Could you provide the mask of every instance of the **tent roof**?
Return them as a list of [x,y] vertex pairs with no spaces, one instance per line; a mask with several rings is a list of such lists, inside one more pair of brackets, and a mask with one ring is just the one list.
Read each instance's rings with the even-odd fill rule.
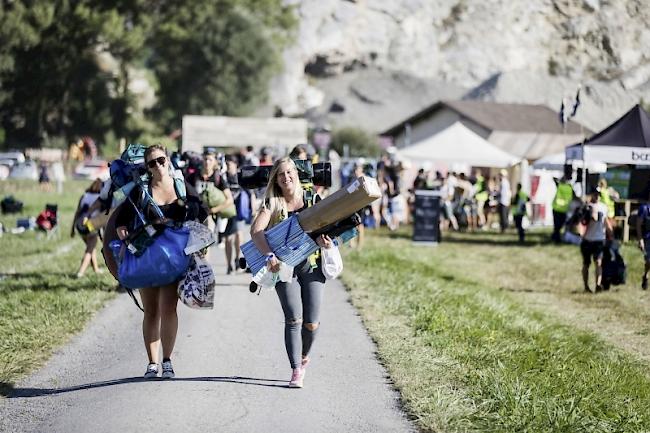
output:
[[637,104],[631,110],[605,129],[586,140],[585,145],[594,146],[642,147],[650,147],[650,115]]
[[518,158],[496,147],[469,129],[460,122],[456,122],[444,130],[434,135],[405,148],[399,150],[399,155],[414,161],[428,161],[453,163],[458,162],[480,167],[506,167],[518,162]]
[[[445,100],[433,104],[405,119],[381,133],[380,135],[393,136],[403,131],[406,123],[415,124],[425,119],[437,111],[446,108],[455,111],[462,118],[468,119],[491,131],[530,132],[552,134],[563,134],[563,128],[559,121],[557,113],[544,105],[518,104],[511,104],[470,100]],[[590,131],[586,128],[582,128],[577,122],[570,120],[566,125],[566,134],[582,134],[583,129],[587,135]]]

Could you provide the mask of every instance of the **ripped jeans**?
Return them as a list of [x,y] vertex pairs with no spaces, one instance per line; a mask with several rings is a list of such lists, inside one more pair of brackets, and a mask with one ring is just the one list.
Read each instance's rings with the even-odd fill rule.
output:
[[322,273],[319,259],[319,266],[311,271],[308,261],[304,261],[294,269],[294,277],[290,283],[280,282],[276,284],[276,291],[281,304],[285,319],[285,330],[284,335],[287,354],[292,368],[301,367],[302,357],[309,354],[319,326],[319,316],[325,282],[325,278]]

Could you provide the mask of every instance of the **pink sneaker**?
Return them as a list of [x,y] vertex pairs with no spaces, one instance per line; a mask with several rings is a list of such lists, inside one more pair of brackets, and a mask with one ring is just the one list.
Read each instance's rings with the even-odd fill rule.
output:
[[292,374],[291,379],[289,383],[289,387],[292,388],[302,388],[303,386],[303,380],[304,376],[302,368],[296,368],[292,370]]

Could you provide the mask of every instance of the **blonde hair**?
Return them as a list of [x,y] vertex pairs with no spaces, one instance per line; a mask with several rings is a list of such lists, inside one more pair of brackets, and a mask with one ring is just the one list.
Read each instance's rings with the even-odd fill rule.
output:
[[298,175],[297,169],[293,160],[289,157],[285,157],[276,161],[273,166],[269,176],[269,181],[265,193],[262,207],[269,210],[271,214],[270,219],[269,228],[285,219],[288,215],[287,203],[283,196],[281,188],[277,183],[277,179],[281,164],[288,164],[291,168],[294,175],[294,182],[295,186],[293,197],[295,199],[303,197],[303,190]]

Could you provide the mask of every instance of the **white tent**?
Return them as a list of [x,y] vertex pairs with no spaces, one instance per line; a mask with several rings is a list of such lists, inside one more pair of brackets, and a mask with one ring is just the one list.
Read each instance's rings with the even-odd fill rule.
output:
[[[560,152],[537,159],[532,165],[533,169],[540,169],[556,171],[563,171],[566,160],[565,152]],[[593,173],[601,173],[607,171],[607,163],[596,161],[587,161],[586,164],[588,170]],[[580,160],[574,159],[567,162],[575,168],[582,168],[583,162]]]
[[478,167],[508,167],[519,162],[518,158],[509,154],[493,145],[475,133],[459,122],[456,122],[444,130],[434,135],[405,148],[399,150],[398,154],[404,158],[420,162],[428,161],[450,163],[463,163]]

